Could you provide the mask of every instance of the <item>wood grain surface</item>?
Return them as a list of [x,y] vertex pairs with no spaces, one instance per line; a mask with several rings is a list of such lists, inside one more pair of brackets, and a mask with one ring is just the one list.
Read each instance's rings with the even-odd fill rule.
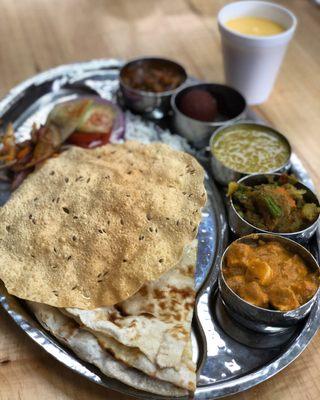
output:
[[[189,73],[209,81],[223,82],[222,60],[215,16],[217,12],[228,1],[220,0],[34,0],[0,0],[0,96],[4,95],[11,87],[35,73],[60,64],[97,58],[115,57],[123,59],[143,55],[161,55],[176,59],[186,66]],[[277,2],[291,8],[299,19],[298,31],[290,47],[274,90],[269,100],[259,107],[259,111],[289,138],[295,150],[302,159],[318,186],[320,182],[320,39],[320,8],[308,0],[282,0]],[[104,399],[123,400],[129,397],[108,391],[90,383],[66,369],[36,346],[0,310],[0,400],[35,400],[39,399],[54,400],[74,399],[79,400],[100,400]],[[286,369],[270,380],[244,393],[229,398],[236,400],[320,400],[320,336],[318,335],[300,357]]]

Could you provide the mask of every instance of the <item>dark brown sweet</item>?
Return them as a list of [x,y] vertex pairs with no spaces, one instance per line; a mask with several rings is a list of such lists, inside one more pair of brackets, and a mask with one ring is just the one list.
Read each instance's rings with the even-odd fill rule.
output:
[[185,94],[183,96],[180,101],[179,108],[182,113],[189,117],[200,121],[207,122],[212,122],[216,119],[218,111],[217,102],[215,98],[211,94],[211,93],[205,90],[196,88],[192,89]]

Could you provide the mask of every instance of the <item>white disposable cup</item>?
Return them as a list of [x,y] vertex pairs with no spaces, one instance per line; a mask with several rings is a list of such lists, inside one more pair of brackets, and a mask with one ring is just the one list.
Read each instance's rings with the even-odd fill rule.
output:
[[[233,87],[242,93],[246,99],[248,104],[259,104],[264,102],[268,97],[271,92],[289,42],[293,35],[297,24],[297,20],[293,13],[287,9],[274,3],[263,1],[238,1],[227,5],[221,9],[218,15],[218,24],[221,35],[225,76],[227,84]],[[269,19],[283,26],[286,30],[279,34],[268,36],[254,36],[241,34],[232,30],[226,26],[226,22],[232,19],[246,16],[257,17]]]

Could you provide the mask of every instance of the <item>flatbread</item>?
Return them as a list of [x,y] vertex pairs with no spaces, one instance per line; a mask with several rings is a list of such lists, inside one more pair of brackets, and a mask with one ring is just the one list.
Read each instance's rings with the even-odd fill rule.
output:
[[[41,324],[83,359],[92,363],[97,366],[108,376],[115,377],[123,382],[135,387],[155,393],[174,396],[185,394],[184,390],[194,391],[196,387],[196,366],[192,359],[191,334],[191,323],[195,298],[194,281],[194,275],[197,251],[197,241],[186,247],[180,263],[155,281],[145,284],[135,295],[121,303],[111,307],[105,307],[87,311],[73,308],[59,309],[33,302],[27,302]],[[117,369],[117,376],[112,375]],[[119,374],[119,369],[124,372]]]
[[204,171],[195,159],[186,153],[174,151],[168,146],[160,143],[145,145],[135,142],[128,142],[120,145],[109,145],[92,150],[87,150],[74,147],[55,158],[49,159],[40,169],[29,176],[0,211],[0,276],[9,292],[21,298],[60,307],[74,307],[87,310],[116,304],[132,296],[147,282],[156,279],[178,263],[185,246],[195,238],[201,217],[201,207],[205,204],[206,195],[203,183]]
[[[172,384],[175,390],[179,387],[193,392],[196,387],[196,366],[192,359],[191,334],[191,323],[195,296],[194,283],[194,275],[197,251],[197,240],[186,247],[183,256],[178,265],[166,273],[157,280],[146,284],[133,296],[123,302],[111,307],[105,307],[89,311],[77,309],[58,309],[32,302],[28,303],[41,323],[57,337],[75,351],[80,357],[97,365],[95,360],[97,355],[104,351],[107,356],[120,364],[140,371],[150,378]],[[158,389],[158,384],[150,390],[162,394],[163,388]],[[88,352],[79,351],[79,339]],[[110,376],[110,370],[101,369],[106,375]],[[130,369],[124,373],[131,375]],[[57,320],[61,326],[57,329]],[[101,363],[97,366],[101,368]]]
[[80,325],[87,329],[97,337],[101,347],[112,353],[115,358],[149,375],[172,383],[183,388],[194,391],[196,386],[196,366],[192,360],[192,353],[190,349],[190,335],[195,296],[194,283],[194,275],[197,251],[197,241],[187,247],[179,264],[155,281],[146,284],[132,297],[112,307],[104,307],[93,310],[67,309],[63,312],[75,319]]
[[131,368],[116,359],[101,347],[96,337],[91,333],[83,329],[71,319],[64,315],[56,308],[44,304],[29,302],[27,303],[45,329],[49,330],[59,341],[71,349],[77,355],[82,359],[94,365],[100,369],[102,373],[111,378],[114,378],[134,388],[161,395],[175,397],[187,395],[187,391],[177,387],[173,384],[155,379],[133,368]]

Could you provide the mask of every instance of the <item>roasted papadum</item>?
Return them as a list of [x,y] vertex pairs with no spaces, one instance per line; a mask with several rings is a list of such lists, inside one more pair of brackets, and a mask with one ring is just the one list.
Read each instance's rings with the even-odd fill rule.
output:
[[160,143],[145,145],[135,142],[127,142],[120,145],[108,145],[92,150],[87,150],[74,147],[49,160],[23,182],[0,212],[1,223],[0,230],[0,276],[9,292],[21,298],[58,307],[74,307],[87,310],[116,304],[132,296],[147,282],[157,279],[177,264],[181,258],[184,247],[195,238],[201,217],[201,209],[207,199],[203,183],[204,171],[195,159],[186,153],[174,151],[166,145]]

